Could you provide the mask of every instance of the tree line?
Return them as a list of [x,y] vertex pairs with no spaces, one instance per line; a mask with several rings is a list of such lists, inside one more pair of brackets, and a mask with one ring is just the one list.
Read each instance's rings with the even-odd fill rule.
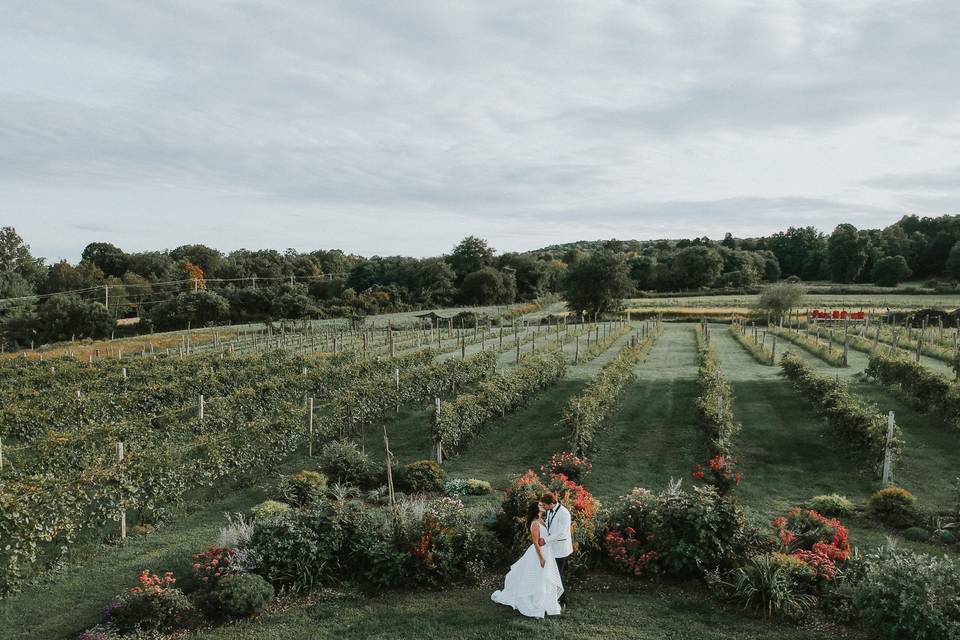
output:
[[707,291],[719,288],[749,288],[784,279],[893,286],[909,278],[960,280],[960,216],[905,217],[885,229],[861,229],[840,223],[828,236],[812,227],[793,227],[766,237],[736,238],[729,233],[719,242],[706,238],[646,241],[583,241],[521,253],[498,253],[482,238],[468,236],[443,256],[420,259],[402,256],[364,257],[334,249],[309,252],[242,249],[227,253],[196,243],[162,251],[128,252],[102,241],[88,245],[76,265],[64,260],[52,264],[32,255],[28,244],[10,227],[0,228],[0,340],[10,348],[73,338],[104,337],[115,331],[117,318],[140,317],[136,331],[177,329],[227,321],[241,322],[310,317],[348,317],[456,305],[498,305],[533,300],[552,293],[565,298],[573,309],[601,313],[614,309],[623,298],[641,292]]

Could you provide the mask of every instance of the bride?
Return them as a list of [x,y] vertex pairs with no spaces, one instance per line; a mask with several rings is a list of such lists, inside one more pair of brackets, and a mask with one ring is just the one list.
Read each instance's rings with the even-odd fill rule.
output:
[[512,607],[525,616],[542,618],[546,615],[560,615],[561,607],[558,601],[563,591],[561,577],[552,551],[549,545],[541,546],[540,542],[545,536],[546,527],[541,517],[541,505],[537,502],[533,502],[528,510],[527,519],[527,527],[532,543],[521,558],[512,565],[505,579],[504,589],[495,591],[490,598],[495,602]]

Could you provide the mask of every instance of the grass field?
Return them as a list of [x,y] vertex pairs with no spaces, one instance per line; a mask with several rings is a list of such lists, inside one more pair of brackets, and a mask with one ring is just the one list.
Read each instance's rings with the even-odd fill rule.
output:
[[[321,591],[306,598],[284,600],[259,619],[187,634],[190,639],[223,638],[519,638],[541,633],[560,638],[678,638],[692,636],[709,640],[758,638],[811,639],[839,637],[836,631],[773,626],[716,605],[697,588],[687,591],[667,586],[615,586],[601,581],[573,584],[574,604],[560,620],[526,621],[488,601],[499,575],[491,573],[480,586],[386,594],[371,598],[346,590]],[[812,406],[778,375],[779,368],[760,365],[719,325],[713,329],[713,343],[735,396],[732,411],[744,429],[736,436],[735,455],[745,476],[737,495],[749,515],[765,522],[817,494],[838,492],[861,504],[877,486],[833,441]],[[71,550],[63,567],[0,603],[0,638],[44,639],[67,638],[94,622],[101,604],[130,585],[139,569],[183,569],[189,554],[213,544],[224,512],[244,510],[263,499],[272,476],[253,478],[252,486],[201,496],[152,535],[131,538],[123,547],[82,547]],[[704,462],[708,451],[695,425],[693,403],[697,394],[694,326],[668,324],[644,361],[636,365],[637,381],[629,387],[619,409],[593,443],[594,472],[586,479],[586,487],[607,504],[634,487],[662,488],[674,477],[690,483],[693,464]],[[537,396],[527,407],[496,422],[444,465],[450,477],[489,479],[501,491],[517,474],[546,462],[554,451],[568,449],[569,436],[558,423],[565,404],[628,341],[624,336],[600,356],[569,369],[566,379]],[[960,464],[956,435],[859,374],[866,365],[866,354],[851,350],[849,369],[834,369],[806,352],[799,353],[825,375],[839,375],[849,380],[854,394],[895,412],[906,442],[904,457],[895,469],[895,478],[930,507],[952,505],[952,478]],[[387,424],[393,452],[402,463],[428,457],[432,447],[427,406],[406,408]],[[889,532],[863,517],[848,520],[853,545],[870,546],[881,543]],[[373,458],[383,459],[382,429],[378,426],[366,430],[365,449]],[[499,503],[496,495],[470,499],[470,509],[483,510]],[[304,456],[287,462],[286,471],[308,467],[311,463]],[[900,541],[919,549],[940,553],[944,549]],[[501,356],[501,367],[510,367],[512,352]],[[572,362],[573,342],[563,345]]]
[[[960,295],[949,295],[931,294],[927,295],[886,293],[876,294],[865,293],[857,294],[807,293],[800,304],[802,308],[837,309],[904,309],[937,308],[952,310],[960,307]],[[759,296],[754,294],[732,295],[634,298],[625,302],[629,309],[656,309],[671,310],[686,309],[692,313],[698,310],[709,311],[719,309],[726,313],[748,310],[753,307]]]

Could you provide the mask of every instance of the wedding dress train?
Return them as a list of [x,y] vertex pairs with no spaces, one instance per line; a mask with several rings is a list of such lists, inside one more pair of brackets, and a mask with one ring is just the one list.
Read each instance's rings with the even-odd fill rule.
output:
[[504,589],[496,591],[491,595],[492,601],[512,607],[524,616],[542,618],[546,615],[560,615],[561,607],[558,601],[564,589],[554,556],[548,544],[540,548],[546,562],[542,568],[534,546],[531,544],[522,557],[512,565],[505,579]]

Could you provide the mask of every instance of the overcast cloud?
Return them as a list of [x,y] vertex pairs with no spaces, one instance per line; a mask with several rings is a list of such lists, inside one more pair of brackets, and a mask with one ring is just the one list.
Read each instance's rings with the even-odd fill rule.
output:
[[468,233],[484,236],[499,250],[522,250],[578,239],[757,235],[808,223],[827,231],[843,220],[870,227],[886,226],[905,214],[960,213],[960,8],[956,1],[684,2],[316,1],[75,1],[7,0],[0,2],[0,225],[13,224],[40,256],[76,260],[87,242],[108,240],[131,252],[200,242],[220,248],[336,248],[364,254],[439,255]]

